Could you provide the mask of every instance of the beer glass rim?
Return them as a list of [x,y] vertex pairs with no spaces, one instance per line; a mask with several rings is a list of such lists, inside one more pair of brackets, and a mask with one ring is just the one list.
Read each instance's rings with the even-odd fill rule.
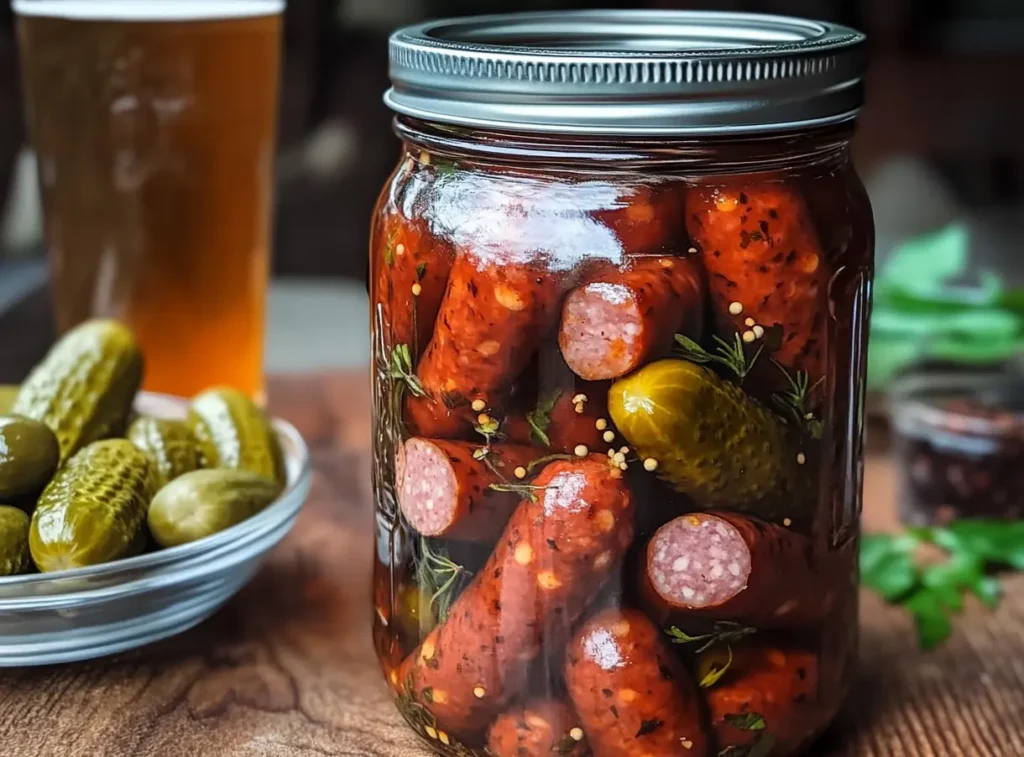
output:
[[11,7],[15,14],[24,17],[40,17],[87,21],[188,21],[219,20],[278,15],[284,12],[287,0],[11,0]]

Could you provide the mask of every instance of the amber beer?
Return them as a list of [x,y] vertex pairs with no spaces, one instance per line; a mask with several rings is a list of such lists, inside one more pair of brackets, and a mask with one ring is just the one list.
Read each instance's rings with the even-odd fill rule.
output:
[[146,389],[188,395],[214,384],[231,384],[259,396],[262,392],[262,359],[283,0],[14,0],[31,141],[38,156],[57,321],[62,331],[91,316],[120,317],[132,327],[146,353]]

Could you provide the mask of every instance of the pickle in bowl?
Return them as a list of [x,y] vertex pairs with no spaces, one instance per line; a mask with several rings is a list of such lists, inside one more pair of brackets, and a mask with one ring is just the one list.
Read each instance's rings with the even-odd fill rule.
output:
[[142,377],[143,360],[131,332],[119,322],[108,320],[90,320],[71,330],[54,345],[40,364],[36,366],[22,385],[12,408],[11,413],[44,422],[57,435],[61,464],[90,442],[122,434]]
[[92,443],[73,456],[43,491],[32,517],[29,542],[33,561],[42,573],[102,564],[137,554],[144,543],[144,524],[148,505],[153,493],[153,480],[149,458],[126,439],[112,439]]
[[279,491],[277,483],[262,475],[249,471],[233,469],[202,469],[183,474],[162,488],[153,499],[148,512],[147,520],[150,532],[157,543],[163,547],[170,547],[195,541],[224,530],[245,520],[261,511],[275,499]]
[[26,504],[28,500],[41,492],[56,471],[60,454],[57,440],[51,429],[41,422],[17,416],[0,416],[0,502],[15,504]]
[[198,444],[199,463],[202,468],[221,468],[245,470],[262,475],[276,483],[279,492],[283,488],[286,476],[281,452],[273,427],[261,409],[244,392],[228,387],[218,387],[204,391],[192,400],[187,423]]
[[0,504],[0,577],[16,575],[28,572],[31,567],[31,562],[28,543],[30,520],[28,515],[18,508]]

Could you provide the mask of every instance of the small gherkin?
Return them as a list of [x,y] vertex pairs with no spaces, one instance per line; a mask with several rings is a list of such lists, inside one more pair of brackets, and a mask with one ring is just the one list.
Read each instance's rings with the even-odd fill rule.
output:
[[46,424],[27,418],[0,415],[0,502],[22,505],[34,504],[34,499],[49,481],[57,468],[59,456],[59,447],[55,436]]
[[11,413],[45,423],[56,434],[62,464],[81,448],[93,441],[122,434],[142,378],[143,368],[142,356],[130,331],[120,323],[110,320],[91,320],[73,329],[59,340],[21,386]]
[[155,485],[148,456],[126,439],[112,439],[92,443],[74,455],[57,473],[41,495],[31,521],[29,544],[33,560],[40,571],[47,572],[83,567],[109,562],[136,554],[144,544],[144,522]]
[[772,520],[788,516],[794,521],[806,515],[810,505],[814,475],[812,466],[802,467],[807,458],[794,442],[794,437],[782,419],[748,395],[743,390],[704,367],[688,361],[668,359],[654,362],[615,382],[609,390],[609,413],[617,428],[643,458],[655,460],[657,475],[678,491],[689,496],[699,508],[728,508]]
[[279,489],[274,481],[257,473],[235,469],[204,469],[186,473],[159,490],[151,502],[147,518],[149,529],[156,542],[165,548],[198,540],[233,526],[260,512],[276,498]]
[[179,420],[141,416],[132,422],[126,436],[136,447],[150,456],[157,490],[183,474],[195,470],[199,467],[196,441],[187,423]]
[[5,505],[0,505],[0,577],[16,575],[30,571],[31,563],[29,548],[29,534],[30,520],[28,515],[20,509]]
[[188,420],[188,425],[197,443],[200,467],[205,468],[224,468],[246,470],[263,476],[275,482],[279,491],[284,485],[286,476],[283,457],[274,429],[262,410],[243,392],[229,387],[218,387],[204,391],[192,400]]

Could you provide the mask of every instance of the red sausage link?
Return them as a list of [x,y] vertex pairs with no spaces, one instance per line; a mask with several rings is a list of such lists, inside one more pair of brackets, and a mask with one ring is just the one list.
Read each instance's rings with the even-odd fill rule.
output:
[[399,681],[411,681],[411,686],[446,731],[462,734],[479,732],[519,693],[525,682],[529,663],[545,649],[557,645],[618,566],[633,537],[633,500],[624,480],[603,456],[594,455],[584,459],[552,462],[532,481],[534,498],[524,499],[513,514],[488,561],[454,603],[446,620],[431,632],[401,666]]
[[421,535],[466,541],[495,542],[520,500],[516,494],[491,490],[490,485],[517,481],[514,472],[517,467],[525,467],[540,454],[529,446],[507,444],[493,444],[486,456],[481,456],[481,444],[467,442],[423,439],[414,437],[403,444],[398,453],[396,467],[396,482],[401,510],[412,527]]
[[[815,655],[805,650],[754,643],[733,649],[733,660],[723,678],[705,693],[719,748],[748,746],[769,733],[775,743],[773,754],[790,754],[809,741],[824,725],[827,716],[818,709],[818,661]],[[744,716],[759,715],[764,719],[764,729],[742,728]]]
[[665,355],[672,345],[675,333],[683,333],[694,339],[700,339],[703,326],[704,297],[706,284],[702,269],[690,258],[662,256],[634,259],[626,269],[607,270],[571,292],[564,302],[558,340],[565,361],[576,374],[587,380],[613,379],[630,372],[652,359]]
[[609,609],[601,612],[584,623],[570,644],[566,657],[565,680],[571,698],[595,757],[703,757],[710,754],[708,740],[702,728],[702,706],[696,685],[679,665],[668,648],[661,631],[643,614],[634,610]]
[[407,405],[411,430],[419,435],[444,438],[457,437],[471,430],[474,414],[469,405],[478,399],[494,407],[503,401],[511,383],[529,361],[542,337],[554,325],[561,286],[557,278],[537,265],[486,262],[466,251],[459,251],[453,264],[432,337],[416,372],[429,397],[423,398],[411,397]]
[[565,755],[569,757],[583,757],[587,752],[584,735],[577,718],[569,706],[559,700],[545,699],[530,702],[524,707],[518,707],[501,714],[489,727],[487,745],[492,757],[551,757],[555,755]]
[[[766,184],[692,189],[687,196],[686,213],[688,232],[699,247],[708,274],[712,305],[720,335],[731,341],[734,334],[781,325],[782,344],[771,356],[787,369],[807,371],[813,384],[821,375],[825,334],[826,297],[825,263],[819,238],[804,200],[795,190],[783,184]],[[767,361],[763,362],[774,372],[766,374],[776,386],[782,375]],[[755,326],[749,326],[746,319],[753,319]]]
[[618,207],[596,212],[595,217],[613,231],[621,244],[624,252],[629,255],[655,254],[664,252],[676,246],[684,235],[682,215],[684,201],[681,185],[662,185],[658,186],[636,186],[619,197]]
[[810,540],[787,529],[733,513],[691,513],[674,519],[660,528],[649,541],[646,551],[646,569],[643,573],[643,595],[653,615],[667,622],[682,617],[735,621],[761,628],[798,627],[819,622],[828,615],[835,603],[837,587],[832,562],[815,558]]
[[407,345],[414,354],[426,347],[444,294],[453,256],[452,246],[427,231],[425,222],[406,219],[399,212],[391,212],[384,217],[375,236],[373,249],[380,251],[374,297],[380,312],[373,314],[389,337],[388,346]]

